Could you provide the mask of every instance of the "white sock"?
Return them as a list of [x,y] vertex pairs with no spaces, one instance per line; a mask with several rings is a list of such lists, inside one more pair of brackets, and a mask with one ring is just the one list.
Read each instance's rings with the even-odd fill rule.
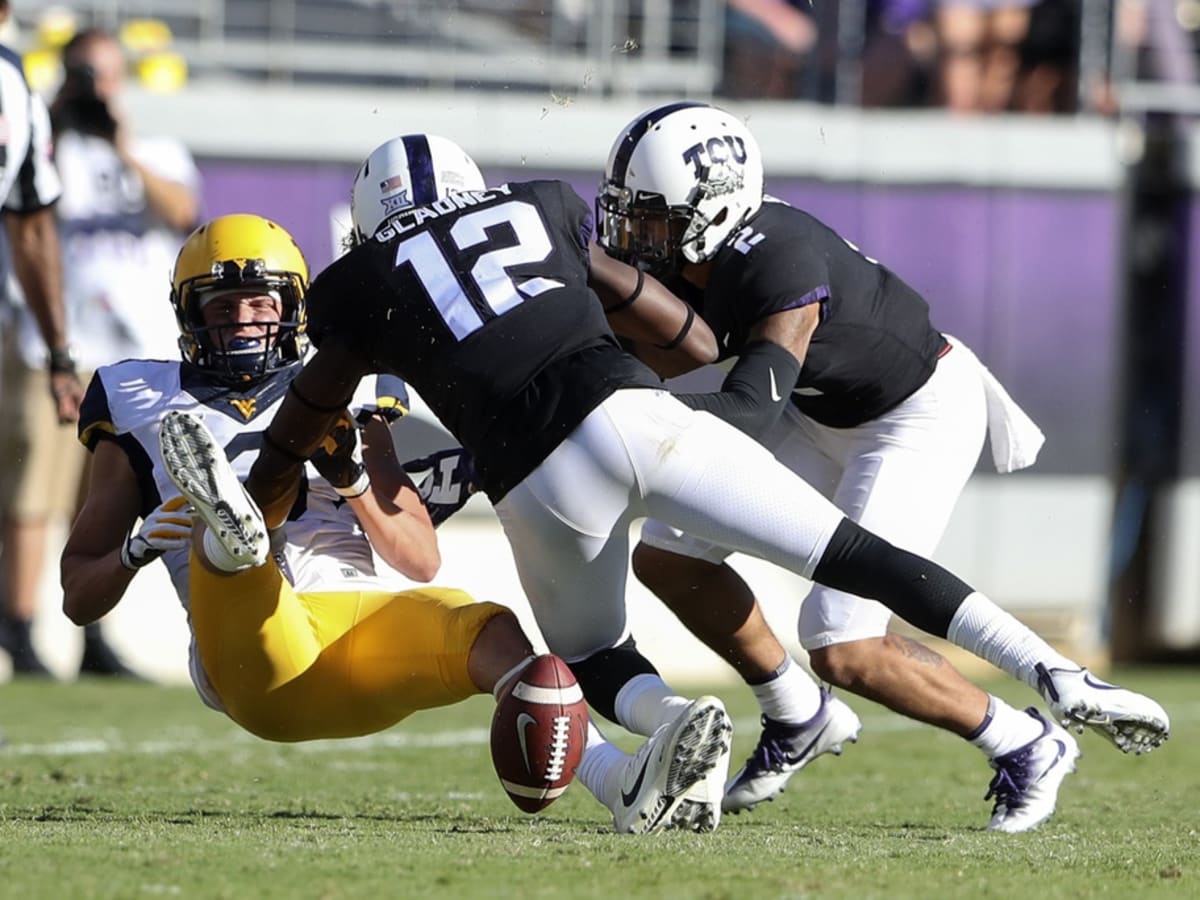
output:
[[800,724],[808,721],[820,711],[821,693],[818,685],[789,655],[785,655],[783,663],[764,681],[749,685],[764,715],[776,721],[791,724]]
[[691,701],[677,694],[656,674],[643,673],[634,677],[621,688],[616,697],[614,705],[617,721],[629,731],[646,736],[652,735],[659,726],[674,719]]
[[616,793],[622,789],[620,785],[609,783],[614,781],[615,775],[622,773],[628,757],[623,751],[607,741],[593,722],[589,719],[584,753],[575,777],[602,804],[611,809],[615,804],[609,800],[616,797]]
[[968,737],[971,743],[977,747],[990,759],[1005,755],[1026,745],[1042,735],[1042,725],[1039,720],[993,696],[989,696],[989,708],[987,716],[974,736]]
[[1037,674],[1034,666],[1043,662],[1047,667],[1078,670],[1080,666],[1057,652],[1050,645],[1010,614],[1001,609],[981,593],[975,592],[965,598],[954,616],[948,629],[947,637],[952,643],[981,657],[1008,674],[1023,681],[1037,691]]
[[217,539],[211,529],[205,529],[202,540],[204,557],[215,568],[228,573],[234,573],[252,567],[249,563],[234,558]]

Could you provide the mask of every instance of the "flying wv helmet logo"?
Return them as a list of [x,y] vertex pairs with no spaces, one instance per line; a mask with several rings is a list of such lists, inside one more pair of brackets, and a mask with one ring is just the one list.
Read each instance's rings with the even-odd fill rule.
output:
[[397,175],[380,182],[379,188],[382,195],[380,201],[386,215],[391,215],[412,205],[409,196],[409,191],[404,185],[404,176]]
[[731,135],[711,137],[688,148],[682,155],[682,160],[692,165],[695,178],[704,185],[708,196],[716,196],[733,192],[741,188],[744,182],[744,166],[749,156],[743,138]]
[[249,398],[230,398],[229,401],[243,416],[245,420],[249,421],[255,415],[257,402],[255,398],[251,397]]

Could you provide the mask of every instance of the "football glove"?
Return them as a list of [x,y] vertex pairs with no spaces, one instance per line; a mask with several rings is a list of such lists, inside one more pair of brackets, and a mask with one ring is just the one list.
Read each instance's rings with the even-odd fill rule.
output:
[[376,378],[376,384],[374,402],[366,402],[360,407],[356,417],[360,426],[365,426],[370,418],[375,417],[380,418],[390,425],[409,413],[410,401],[405,383],[395,375],[379,374]]
[[166,551],[186,548],[191,540],[193,517],[192,509],[183,496],[176,496],[163,503],[145,518],[140,529],[136,533],[130,532],[121,548],[120,559],[123,566],[131,571],[136,571],[158,558]]
[[402,468],[409,473],[418,473],[428,470],[428,474],[417,483],[417,489],[428,510],[434,526],[438,526],[463,507],[471,496],[479,490],[471,457],[468,451],[459,447],[439,451],[424,457],[403,463]]
[[311,461],[321,476],[326,479],[340,496],[350,499],[361,496],[370,488],[370,480],[363,462],[361,442],[356,421],[348,410],[344,410],[338,417],[312,456]]

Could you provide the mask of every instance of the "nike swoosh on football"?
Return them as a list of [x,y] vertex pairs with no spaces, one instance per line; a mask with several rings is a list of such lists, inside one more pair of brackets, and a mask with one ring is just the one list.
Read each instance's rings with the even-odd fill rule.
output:
[[644,780],[645,775],[650,761],[648,754],[647,757],[643,762],[641,769],[631,789],[628,793],[624,791],[621,792],[621,798],[622,802],[626,807],[630,806],[637,797]]
[[777,389],[776,377],[773,368],[774,367],[769,368],[770,384],[770,393],[772,402],[779,402],[782,398]]
[[527,732],[528,726],[536,724],[536,719],[528,713],[522,712],[517,716],[516,725],[519,744],[526,767],[527,772],[532,773],[532,769],[528,755],[527,740]]

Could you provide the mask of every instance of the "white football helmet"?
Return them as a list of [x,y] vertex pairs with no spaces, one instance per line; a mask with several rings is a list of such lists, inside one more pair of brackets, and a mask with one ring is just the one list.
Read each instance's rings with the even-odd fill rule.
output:
[[411,134],[391,139],[375,149],[362,164],[354,180],[351,199],[352,241],[358,245],[373,236],[388,219],[408,208],[427,204],[446,197],[450,193],[472,190],[484,190],[486,186],[481,172],[469,155],[452,141],[435,135]]
[[705,103],[678,102],[649,109],[626,126],[611,148],[597,205],[597,235],[599,243],[613,256],[656,272],[675,270],[684,262],[699,263],[711,259],[726,241],[763,204],[764,170],[758,144],[739,118]]

